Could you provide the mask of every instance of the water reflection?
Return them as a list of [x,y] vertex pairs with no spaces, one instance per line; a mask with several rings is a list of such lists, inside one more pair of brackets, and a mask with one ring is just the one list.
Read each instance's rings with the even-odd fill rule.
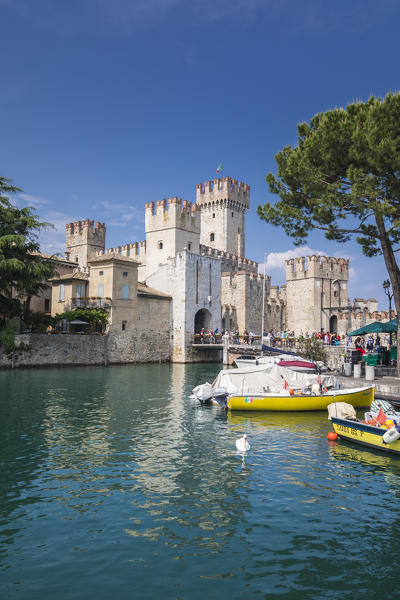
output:
[[[21,372],[17,378],[0,372],[0,382],[8,392],[1,399],[2,458],[6,477],[2,479],[1,516],[3,582],[0,588],[5,598],[15,594],[28,598],[107,598],[117,593],[119,598],[187,598],[196,599],[229,597],[318,598],[354,598],[395,585],[394,575],[384,567],[400,556],[398,539],[384,536],[386,522],[397,528],[399,468],[390,458],[340,444],[330,445],[325,438],[330,426],[325,413],[227,413],[217,408],[194,405],[189,399],[192,388],[201,381],[212,380],[218,365],[147,365],[135,367],[92,368]],[[245,433],[250,437],[251,451],[244,456],[236,454],[235,439]],[[377,550],[373,565],[360,550],[366,542]]]

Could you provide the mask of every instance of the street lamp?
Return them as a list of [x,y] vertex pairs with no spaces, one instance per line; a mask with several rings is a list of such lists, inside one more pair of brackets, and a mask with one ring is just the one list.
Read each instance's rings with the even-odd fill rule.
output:
[[[384,281],[382,285],[384,289],[385,293],[388,297],[389,303],[389,320],[390,322],[392,318],[391,311],[391,303],[393,296],[393,292],[390,292],[390,284],[391,286],[389,279],[388,279]],[[390,348],[392,345],[392,334],[390,331]]]

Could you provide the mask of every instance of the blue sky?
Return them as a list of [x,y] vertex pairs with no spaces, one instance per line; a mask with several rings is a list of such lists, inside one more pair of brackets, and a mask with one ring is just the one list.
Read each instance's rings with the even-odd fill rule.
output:
[[[256,214],[257,205],[273,199],[264,180],[267,172],[275,170],[274,156],[284,145],[296,143],[296,125],[323,110],[399,90],[400,4],[397,0],[330,0],[119,0],[0,0],[0,175],[10,177],[24,192],[17,201],[35,206],[40,216],[56,225],[56,230],[42,235],[42,248],[50,252],[64,251],[65,222],[88,218],[107,222],[107,247],[144,239],[144,202],[176,196],[195,201],[195,184],[215,177],[215,169],[222,161],[225,174],[251,184],[251,209],[246,218],[246,256],[261,262],[268,253],[267,270],[274,284],[284,283],[282,261],[295,246],[282,230],[263,223]],[[295,248],[296,256],[319,251],[334,256],[344,256],[351,259],[350,296],[378,298],[381,308],[388,309],[380,283],[388,276],[382,259],[365,259],[356,243],[337,245],[316,232],[309,239],[306,249]]]

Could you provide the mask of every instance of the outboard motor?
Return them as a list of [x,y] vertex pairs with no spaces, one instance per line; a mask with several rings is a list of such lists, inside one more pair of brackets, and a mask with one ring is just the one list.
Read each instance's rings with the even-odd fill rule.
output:
[[221,408],[226,409],[227,407],[227,403],[228,393],[226,388],[215,388],[213,392],[213,398],[218,404]]

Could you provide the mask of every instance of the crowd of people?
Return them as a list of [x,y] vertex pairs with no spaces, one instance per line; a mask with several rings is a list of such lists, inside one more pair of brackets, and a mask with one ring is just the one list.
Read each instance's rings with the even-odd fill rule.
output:
[[[290,348],[301,347],[305,340],[312,338],[317,338],[324,346],[336,346],[342,344],[349,349],[354,346],[362,355],[366,352],[379,352],[382,346],[381,339],[378,333],[375,337],[371,335],[367,338],[361,337],[357,337],[355,340],[349,336],[342,337],[338,334],[334,333],[329,333],[322,330],[318,332],[307,333],[296,336],[294,332],[289,330],[281,331],[273,329],[268,332],[264,331],[263,338],[263,344],[270,346],[276,346]],[[242,344],[251,346],[256,342],[260,342],[261,336],[256,334],[253,330],[248,331],[246,327],[241,334],[238,329],[231,331],[217,329],[206,331],[203,327],[198,335],[196,336],[200,338],[200,343],[221,343],[223,335],[228,335],[230,344],[238,345]]]
[[238,329],[230,332],[223,330],[220,333],[218,327],[215,331],[211,329],[207,332],[203,327],[198,335],[200,339],[200,343],[212,343],[221,342],[222,338],[225,334],[229,335],[229,342],[232,344],[242,344],[253,345],[256,340],[261,338],[252,330],[248,331],[246,328],[241,335]]

